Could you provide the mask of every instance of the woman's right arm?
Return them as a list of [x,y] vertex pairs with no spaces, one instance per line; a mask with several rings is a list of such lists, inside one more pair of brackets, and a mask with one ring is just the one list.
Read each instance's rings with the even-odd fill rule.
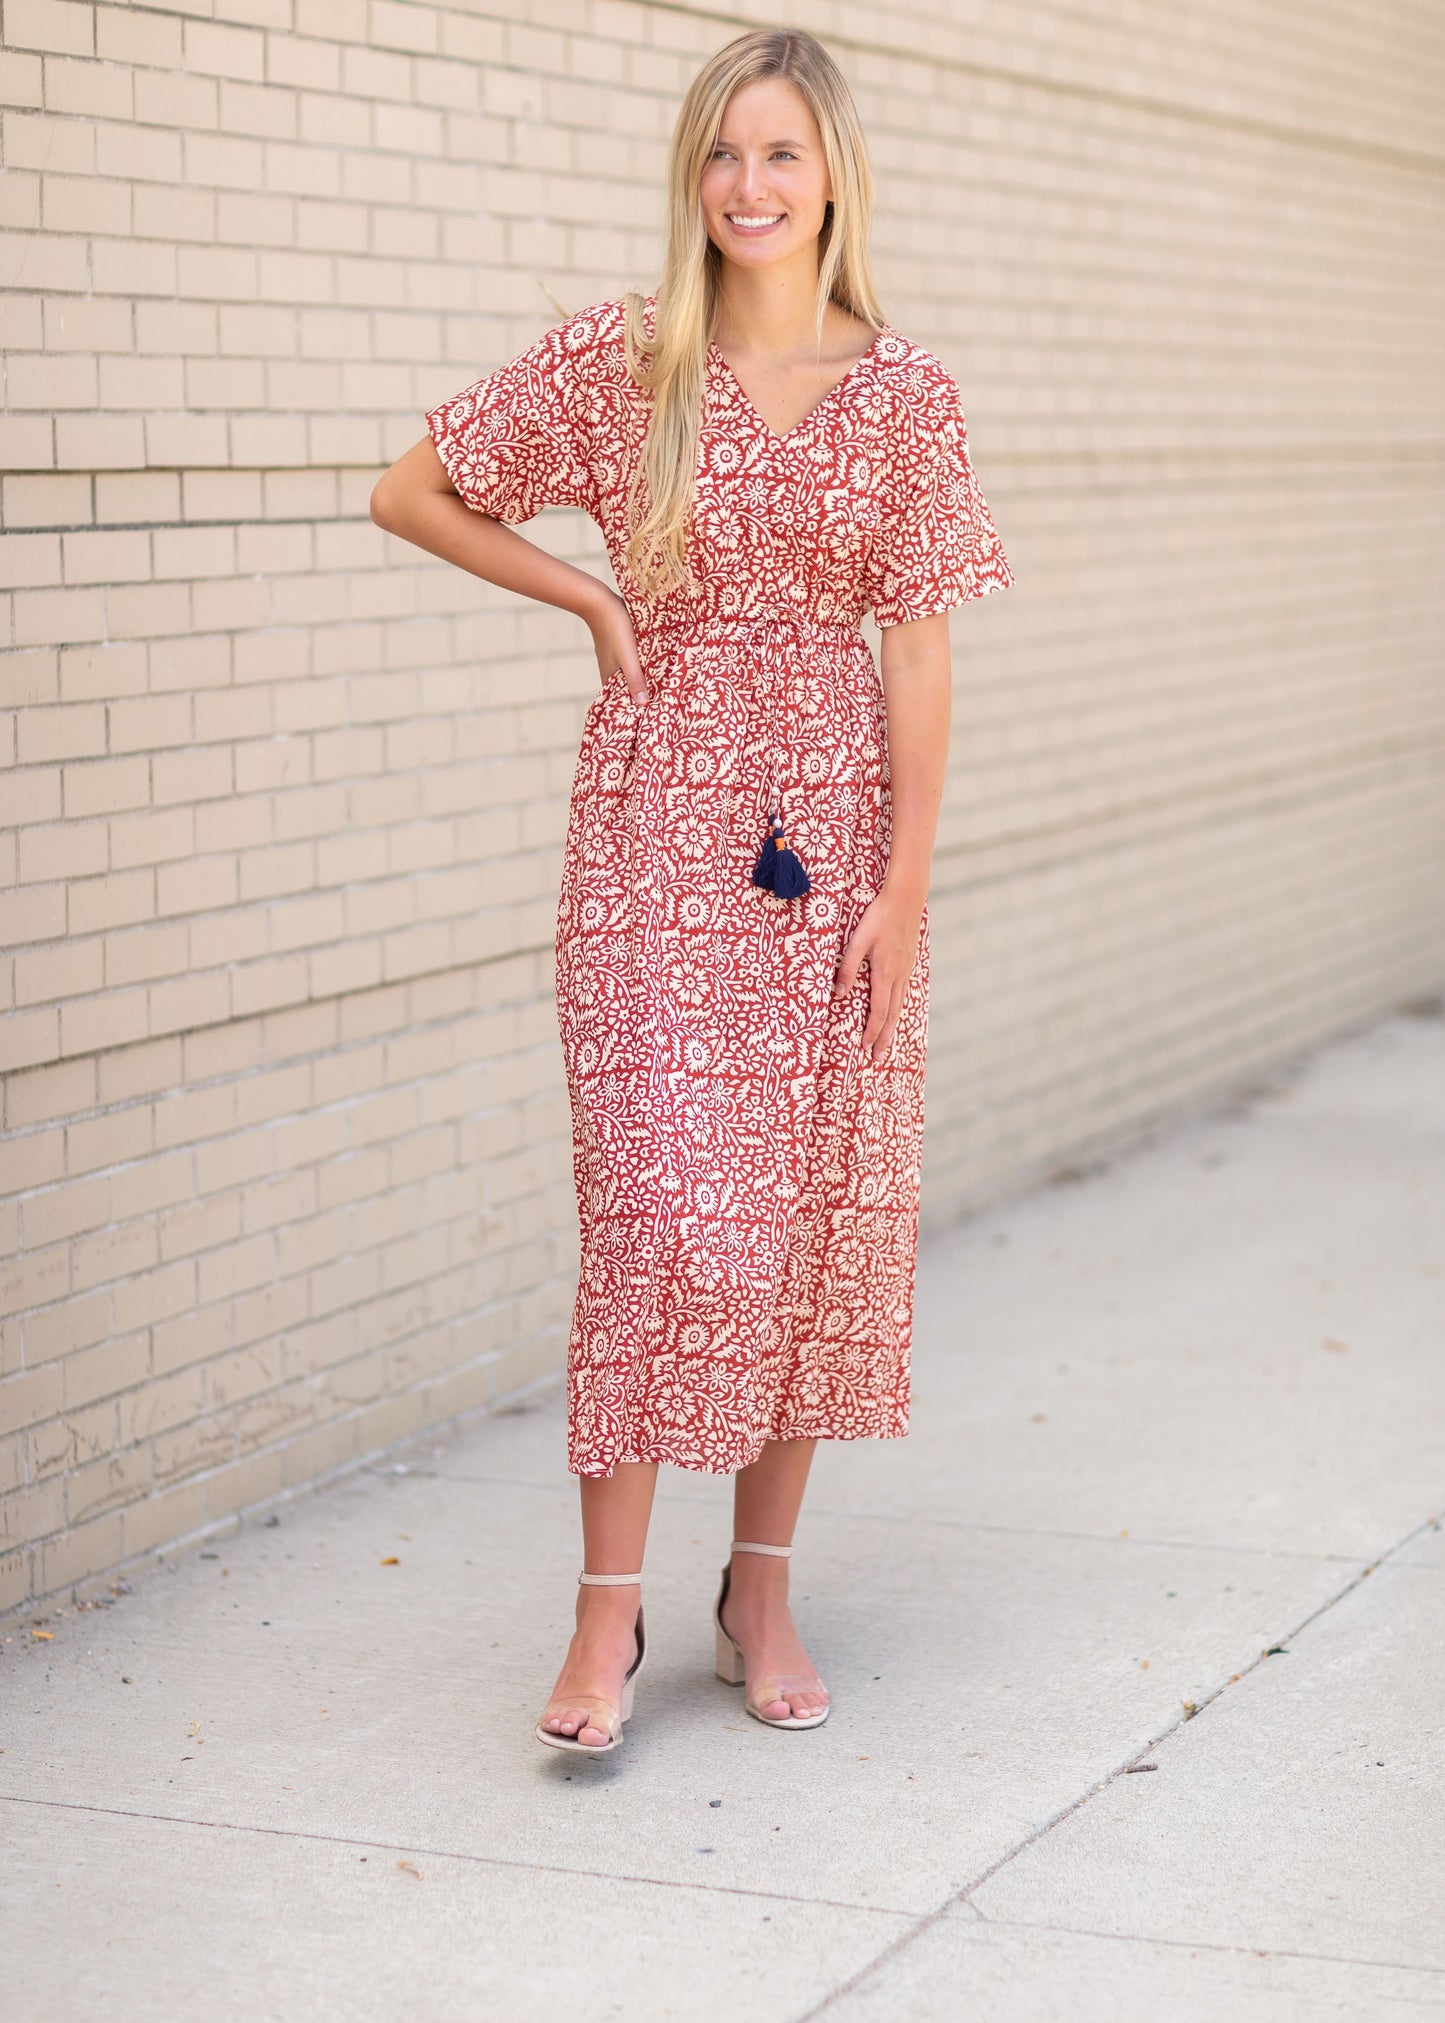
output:
[[486,581],[573,613],[586,623],[592,635],[602,678],[620,667],[636,700],[645,700],[645,681],[625,600],[590,573],[544,551],[498,519],[470,507],[455,490],[430,435],[404,454],[378,481],[370,496],[370,512],[375,525]]

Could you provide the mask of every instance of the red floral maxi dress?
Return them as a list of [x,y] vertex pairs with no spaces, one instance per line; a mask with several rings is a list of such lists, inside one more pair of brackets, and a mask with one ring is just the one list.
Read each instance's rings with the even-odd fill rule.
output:
[[[782,437],[763,422],[715,345],[708,348],[689,563],[702,589],[648,601],[625,564],[624,502],[651,408],[624,365],[622,301],[608,300],[570,315],[512,361],[426,413],[430,433],[455,488],[469,506],[516,525],[550,504],[581,508],[599,524],[647,673],[648,702],[636,704],[621,673],[610,674],[586,713],[570,806],[556,928],[557,1011],[571,1106],[582,1254],[568,1354],[569,1470],[598,1477],[631,1460],[726,1474],[754,1462],[768,1439],[896,1437],[907,1433],[928,998],[928,915],[890,1053],[874,1063],[859,1044],[870,1006],[867,964],[845,997],[832,997],[841,951],[888,867],[892,810],[882,684],[859,617],[889,627],[1009,586],[1013,578],[971,464],[958,386],[939,360],[889,325],[807,417]],[[775,807],[811,888],[789,899],[752,881]]]

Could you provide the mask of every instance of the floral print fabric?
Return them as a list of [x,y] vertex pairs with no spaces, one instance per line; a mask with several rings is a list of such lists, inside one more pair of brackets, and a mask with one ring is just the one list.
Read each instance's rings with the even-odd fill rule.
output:
[[[604,1477],[621,1461],[657,1461],[723,1474],[752,1463],[768,1439],[895,1437],[907,1432],[929,976],[928,913],[891,1052],[874,1063],[859,1045],[869,1004],[867,964],[846,996],[832,995],[841,951],[888,869],[891,801],[882,682],[858,619],[898,625],[1006,587],[1014,580],[972,467],[957,383],[937,359],[889,325],[812,412],[782,437],[762,420],[716,346],[708,348],[689,563],[701,587],[648,600],[626,568],[624,502],[646,429],[651,398],[626,373],[620,300],[571,315],[502,367],[427,412],[426,422],[455,489],[470,507],[518,525],[551,504],[579,507],[599,524],[647,673],[649,701],[636,705],[620,672],[609,676],[586,712],[572,793],[557,914],[557,1012],[570,1099],[582,1255],[568,1350],[569,1468]],[[775,792],[811,890],[786,901],[751,882]]]

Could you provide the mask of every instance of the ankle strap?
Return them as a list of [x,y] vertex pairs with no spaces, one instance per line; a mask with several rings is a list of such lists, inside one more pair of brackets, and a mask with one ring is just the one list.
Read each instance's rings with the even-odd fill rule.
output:
[[595,1574],[584,1571],[579,1574],[579,1584],[606,1586],[615,1586],[640,1584],[642,1577],[641,1573],[631,1574]]
[[743,1541],[734,1539],[731,1545],[731,1552],[746,1552],[786,1558],[791,1556],[793,1549],[791,1545],[781,1545]]

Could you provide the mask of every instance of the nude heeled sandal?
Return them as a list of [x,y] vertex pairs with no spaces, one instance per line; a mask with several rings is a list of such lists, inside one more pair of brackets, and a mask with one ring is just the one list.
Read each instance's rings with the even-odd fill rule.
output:
[[[722,1571],[721,1583],[714,1611],[716,1675],[727,1684],[745,1686],[746,1674],[744,1655],[741,1648],[723,1627],[722,1609],[730,1590],[731,1558]],[[781,1720],[763,1715],[745,1690],[744,1704],[747,1713],[770,1728],[809,1729],[823,1725],[831,1711],[830,1704],[812,1715],[791,1715]],[[793,1547],[733,1540],[730,1553],[747,1552],[782,1558],[791,1557]],[[763,1685],[778,1689],[787,1685],[795,1688],[808,1682],[777,1677],[762,1681]],[[768,1705],[775,1699],[787,1699],[784,1690],[761,1695],[761,1705]]]
[[[644,1611],[639,1603],[635,1626],[636,1655],[622,1682],[620,1707],[601,1697],[583,1694],[554,1696],[535,1725],[536,1738],[546,1746],[593,1756],[609,1753],[621,1744],[623,1724],[632,1716],[635,1681],[644,1664],[646,1649]],[[554,1710],[587,1710],[589,1718],[580,1725],[605,1729],[610,1737],[607,1742],[595,1745],[582,1743],[577,1737],[548,1731],[542,1724]],[[579,1585],[616,1586],[640,1584],[641,1575],[590,1574],[584,1571],[579,1576]]]

